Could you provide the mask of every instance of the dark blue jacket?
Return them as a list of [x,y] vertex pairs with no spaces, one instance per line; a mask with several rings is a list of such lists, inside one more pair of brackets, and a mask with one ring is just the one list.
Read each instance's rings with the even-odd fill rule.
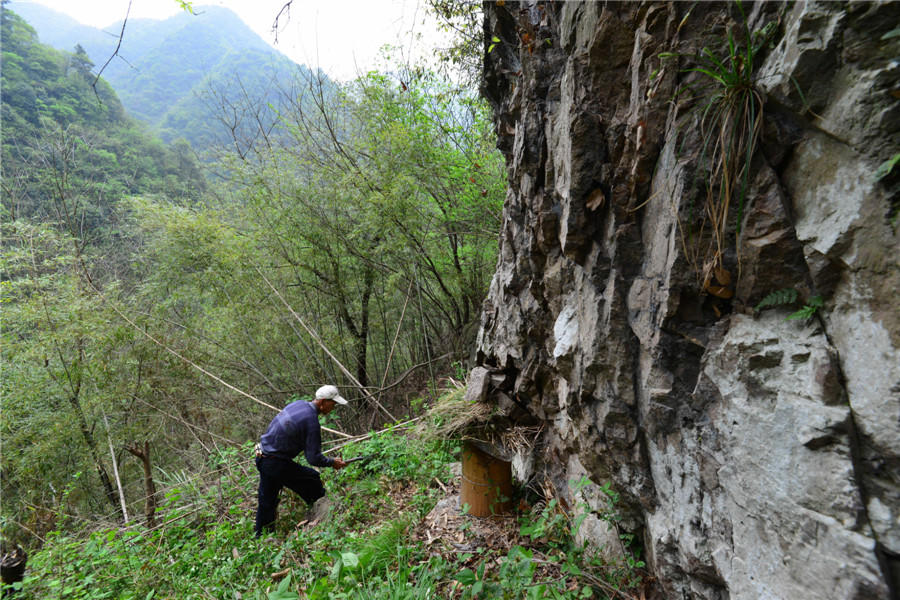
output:
[[321,451],[321,429],[318,419],[316,406],[312,402],[302,401],[295,401],[286,406],[270,423],[260,442],[261,450],[266,455],[291,460],[297,456],[300,452],[304,452],[307,462],[311,465],[322,467],[327,467],[333,465],[334,459],[325,457]]

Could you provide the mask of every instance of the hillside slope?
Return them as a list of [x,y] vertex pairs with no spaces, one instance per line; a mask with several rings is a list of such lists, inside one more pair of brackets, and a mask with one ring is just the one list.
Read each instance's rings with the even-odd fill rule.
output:
[[101,78],[94,87],[90,58],[86,54],[59,51],[40,43],[33,28],[18,15],[4,6],[0,11],[2,59],[0,65],[2,76],[2,159],[4,216],[15,218],[35,216],[39,221],[59,217],[52,208],[61,195],[82,197],[85,204],[84,224],[90,230],[102,223],[112,204],[125,195],[153,193],[164,194],[171,198],[196,198],[207,186],[192,153],[183,143],[168,148],[147,131],[147,127],[127,115],[112,88]]

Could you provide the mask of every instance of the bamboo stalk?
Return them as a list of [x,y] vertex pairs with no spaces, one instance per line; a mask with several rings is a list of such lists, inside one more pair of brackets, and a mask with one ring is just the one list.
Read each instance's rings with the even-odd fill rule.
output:
[[118,490],[122,510],[125,523],[127,524],[129,520],[124,494],[119,473],[116,459],[109,428],[108,421],[105,411],[101,410],[106,430],[114,474]]
[[416,284],[418,292],[417,296],[420,313],[420,322],[422,331],[423,341],[426,353],[426,359],[428,363],[432,386],[432,393],[436,388],[433,366],[432,366],[427,334],[425,327],[424,313],[422,305],[421,290],[419,278],[419,270],[417,265],[416,270]]
[[384,373],[381,385],[382,391],[384,388],[392,359],[400,333],[406,310],[411,296],[412,285],[412,281],[411,279],[404,305],[399,319],[396,333],[387,359]]

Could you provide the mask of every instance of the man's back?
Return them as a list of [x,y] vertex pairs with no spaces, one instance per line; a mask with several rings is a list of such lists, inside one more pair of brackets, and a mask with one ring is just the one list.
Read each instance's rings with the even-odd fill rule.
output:
[[321,433],[316,406],[312,403],[300,400],[290,403],[274,418],[261,438],[260,445],[262,452],[268,456],[291,460],[301,452],[305,452],[306,459],[311,465],[324,467],[331,465],[332,461],[321,454]]

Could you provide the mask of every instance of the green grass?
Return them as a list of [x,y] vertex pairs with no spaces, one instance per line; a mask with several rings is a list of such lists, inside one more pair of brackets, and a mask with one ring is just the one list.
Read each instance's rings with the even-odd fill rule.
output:
[[193,480],[189,495],[170,488],[158,516],[163,525],[151,531],[140,525],[88,531],[82,525],[62,520],[60,530],[48,535],[41,550],[32,551],[25,579],[20,585],[19,599],[239,599],[279,600],[300,599],[417,599],[446,597],[483,598],[558,598],[613,597],[611,590],[632,587],[639,581],[636,572],[642,562],[603,564],[590,558],[572,540],[580,519],[564,517],[554,503],[533,521],[523,516],[522,531],[541,533],[523,537],[525,546],[488,549],[462,554],[445,545],[440,553],[412,539],[411,532],[444,493],[433,480],[450,481],[450,466],[460,451],[453,443],[426,442],[398,429],[388,430],[340,451],[343,456],[376,455],[369,463],[323,474],[334,505],[330,518],[317,525],[304,524],[308,507],[290,492],[283,498],[273,536],[259,540],[252,537],[257,477],[248,446],[224,452],[209,464],[224,465],[224,475],[203,486]]

